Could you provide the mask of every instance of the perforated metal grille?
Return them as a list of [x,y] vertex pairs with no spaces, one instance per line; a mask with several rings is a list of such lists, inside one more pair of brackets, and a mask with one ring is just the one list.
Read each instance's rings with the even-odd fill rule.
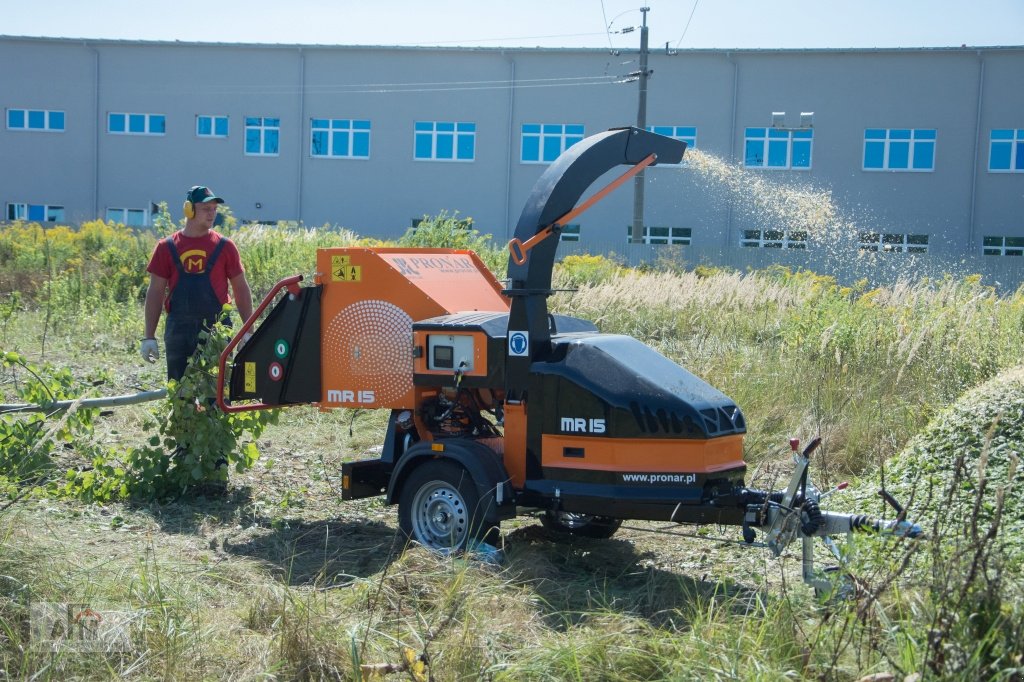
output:
[[350,390],[371,389],[376,391],[376,403],[385,404],[400,398],[412,389],[413,362],[412,353],[412,319],[405,311],[391,303],[380,300],[364,300],[341,309],[328,325],[324,335],[324,361],[342,375],[350,377],[354,384]]

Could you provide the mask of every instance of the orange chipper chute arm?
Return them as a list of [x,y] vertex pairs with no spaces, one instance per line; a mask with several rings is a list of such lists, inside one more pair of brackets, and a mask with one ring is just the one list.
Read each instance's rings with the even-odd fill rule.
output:
[[522,265],[526,263],[529,251],[537,244],[553,234],[606,196],[628,180],[656,161],[656,155],[652,153],[578,206],[561,216],[553,223],[524,242],[517,238],[513,238],[508,245],[510,256],[516,265]]

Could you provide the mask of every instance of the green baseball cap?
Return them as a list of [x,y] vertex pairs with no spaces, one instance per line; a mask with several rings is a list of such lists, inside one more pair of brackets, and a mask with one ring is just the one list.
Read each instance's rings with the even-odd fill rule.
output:
[[192,202],[193,204],[213,202],[223,204],[225,200],[215,195],[207,186],[193,186],[188,192],[186,196],[186,201]]

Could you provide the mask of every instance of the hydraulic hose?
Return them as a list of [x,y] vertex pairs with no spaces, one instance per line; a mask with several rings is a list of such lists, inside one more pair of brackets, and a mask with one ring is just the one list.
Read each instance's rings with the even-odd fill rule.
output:
[[36,412],[59,413],[67,410],[76,404],[80,408],[90,409],[95,408],[122,406],[163,399],[167,394],[166,388],[155,390],[117,396],[56,401],[51,403],[41,404],[0,404],[0,414],[27,412]]

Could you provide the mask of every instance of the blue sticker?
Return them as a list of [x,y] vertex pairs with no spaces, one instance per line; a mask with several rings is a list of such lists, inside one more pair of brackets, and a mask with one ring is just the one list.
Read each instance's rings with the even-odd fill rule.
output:
[[517,331],[509,333],[509,355],[516,357],[528,356],[529,346],[528,332],[522,331]]

